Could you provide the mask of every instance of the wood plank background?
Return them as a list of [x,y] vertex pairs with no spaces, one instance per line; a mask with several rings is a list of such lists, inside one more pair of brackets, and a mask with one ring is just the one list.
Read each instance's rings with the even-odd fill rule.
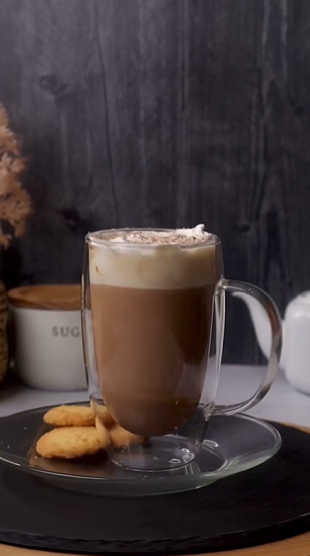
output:
[[[89,230],[119,226],[189,226],[202,222],[223,239],[227,276],[251,281],[266,289],[275,299],[282,310],[293,295],[310,287],[310,1],[304,0],[0,0],[0,99],[8,110],[15,130],[20,134],[29,165],[25,183],[34,200],[35,210],[27,235],[2,256],[1,271],[7,285],[79,281],[84,237]],[[225,360],[253,363],[258,356],[241,302],[233,302],[229,307]]]

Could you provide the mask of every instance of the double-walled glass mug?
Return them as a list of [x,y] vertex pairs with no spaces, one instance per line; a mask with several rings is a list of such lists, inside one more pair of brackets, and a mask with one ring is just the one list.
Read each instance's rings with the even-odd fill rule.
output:
[[[258,403],[268,392],[278,369],[282,338],[280,318],[275,304],[267,294],[257,287],[243,282],[228,280],[223,277],[223,264],[220,238],[204,232],[202,225],[190,230],[173,230],[129,229],[101,231],[87,234],[82,282],[82,325],[85,362],[90,398],[97,416],[98,431],[106,408],[116,422],[110,428],[109,456],[117,465],[137,471],[157,471],[172,470],[191,463],[197,454],[206,435],[208,419],[213,415],[229,415],[246,410]],[[222,354],[225,318],[225,292],[242,292],[257,299],[268,315],[272,337],[270,357],[262,384],[250,398],[233,405],[219,406],[215,404]]]

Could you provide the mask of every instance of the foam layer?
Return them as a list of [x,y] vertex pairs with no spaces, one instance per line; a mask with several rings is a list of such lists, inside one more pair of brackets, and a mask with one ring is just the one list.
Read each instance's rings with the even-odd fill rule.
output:
[[[212,235],[204,231],[204,225],[201,224],[193,228],[186,229],[186,228],[169,231],[144,230],[126,231],[127,230],[119,231],[112,231],[108,238],[104,237],[114,243],[119,243],[151,245],[178,245],[182,246],[199,244],[211,239]],[[97,237],[100,237],[100,231]]]
[[[90,280],[92,284],[145,289],[177,289],[203,286],[216,283],[221,274],[221,256],[219,256],[219,246],[212,235],[207,233],[200,226],[195,228],[165,232],[139,231],[111,231],[111,233],[99,232],[89,235],[90,271]],[[196,244],[196,247],[185,248]],[[170,238],[174,238],[174,243]]]

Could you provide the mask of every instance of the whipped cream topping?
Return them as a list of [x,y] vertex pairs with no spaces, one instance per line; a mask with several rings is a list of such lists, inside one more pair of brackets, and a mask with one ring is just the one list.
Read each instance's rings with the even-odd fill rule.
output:
[[115,230],[111,230],[110,234],[101,233],[99,232],[93,235],[98,239],[104,239],[115,244],[119,243],[152,245],[189,245],[208,241],[213,235],[205,231],[203,224],[200,224],[193,228],[182,228],[174,230]]
[[[90,235],[89,257],[90,279],[91,284],[149,289],[174,289],[196,287],[212,284],[219,278],[219,260],[217,256],[217,246],[214,236],[204,231],[204,227],[201,223],[197,227],[163,231],[149,230],[113,230],[106,232],[96,232]],[[190,249],[196,246],[200,248]]]
[[205,227],[204,224],[200,224],[192,228],[184,228],[178,229],[177,228],[176,233],[190,237],[194,238],[198,237],[202,237],[205,239],[212,235],[210,233],[205,231]]

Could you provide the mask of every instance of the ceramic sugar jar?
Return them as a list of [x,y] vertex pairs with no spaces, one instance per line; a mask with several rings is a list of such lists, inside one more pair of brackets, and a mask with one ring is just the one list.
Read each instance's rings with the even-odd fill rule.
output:
[[86,382],[83,357],[80,318],[80,285],[39,285],[22,287],[13,289],[8,292],[10,327],[10,336],[12,343],[12,349],[13,363],[16,374],[26,385],[43,390],[81,390],[86,388]]

